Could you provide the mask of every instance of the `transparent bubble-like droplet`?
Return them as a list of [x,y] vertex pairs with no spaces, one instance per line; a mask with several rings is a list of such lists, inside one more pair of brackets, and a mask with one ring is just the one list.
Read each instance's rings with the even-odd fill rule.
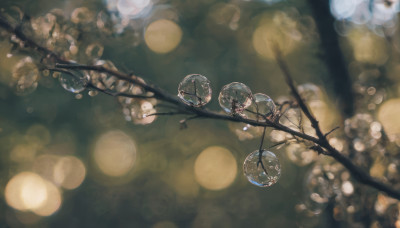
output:
[[91,90],[88,92],[89,96],[93,97],[97,95],[98,95],[98,91],[92,90]]
[[93,21],[93,14],[89,9],[85,7],[80,7],[82,8],[77,8],[72,12],[71,17],[71,21],[76,24],[86,24],[92,21]]
[[261,151],[257,150],[249,154],[246,158],[243,165],[244,174],[249,181],[251,183],[257,186],[262,187],[268,187],[274,184],[279,180],[281,173],[281,168],[280,163],[278,159],[274,153],[263,149],[261,152],[261,163],[260,160],[260,152]]
[[71,71],[67,72],[64,72],[60,74],[59,79],[61,86],[66,90],[73,93],[79,93],[85,90],[86,87],[88,83],[89,77],[85,72],[81,71]]
[[180,83],[178,89],[178,95],[184,103],[197,107],[203,106],[208,103],[211,99],[212,90],[210,85],[210,81],[204,76],[199,74],[190,74],[185,77]]
[[93,43],[89,45],[88,45],[85,51],[85,53],[88,57],[96,59],[100,58],[103,54],[104,48],[100,43]]
[[14,87],[16,95],[26,95],[31,93],[35,91],[38,85],[39,71],[37,67],[33,62],[32,58],[28,57],[26,57],[19,61],[13,69],[12,74],[12,81],[11,85]]
[[219,103],[225,112],[235,115],[236,114],[240,114],[247,108],[251,105],[252,101],[252,93],[250,89],[245,84],[237,82],[232,82],[232,83],[225,85],[221,90],[221,91],[219,95]]
[[[252,104],[248,109],[248,111],[246,111],[246,115],[252,119],[256,119],[258,121],[265,121],[265,119],[270,119],[274,115],[276,108],[276,106],[273,100],[267,95],[260,93],[258,93],[253,95],[254,102]],[[247,115],[247,113],[249,113],[252,115]]]

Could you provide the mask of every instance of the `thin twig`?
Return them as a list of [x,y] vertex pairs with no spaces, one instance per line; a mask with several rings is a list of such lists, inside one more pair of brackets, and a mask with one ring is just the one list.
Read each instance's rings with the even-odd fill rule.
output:
[[334,128],[329,131],[330,132],[325,133],[325,137],[326,137],[330,134],[341,127],[338,126]]
[[153,116],[168,116],[175,115],[186,114],[188,113],[180,112],[166,112],[162,113],[154,113],[146,115],[146,117]]
[[264,150],[263,149],[263,145],[266,131],[266,127],[264,127],[261,139],[261,141],[259,149],[259,155],[257,164],[257,168],[260,164],[262,168],[266,175],[269,175],[263,163],[262,158],[262,154]]

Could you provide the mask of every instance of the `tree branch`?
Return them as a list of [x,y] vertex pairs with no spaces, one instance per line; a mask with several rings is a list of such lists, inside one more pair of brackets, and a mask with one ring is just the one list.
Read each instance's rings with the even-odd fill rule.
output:
[[[375,179],[358,167],[352,163],[350,159],[344,156],[338,151],[330,145],[325,136],[320,130],[318,122],[314,117],[302,99],[295,86],[287,66],[279,54],[277,54],[277,61],[285,77],[287,83],[291,91],[299,106],[311,123],[317,134],[317,137],[305,134],[304,132],[296,131],[279,123],[279,118],[272,121],[268,119],[263,120],[264,122],[243,118],[239,116],[231,116],[212,111],[205,109],[187,105],[180,100],[177,96],[172,95],[158,87],[144,83],[131,75],[119,71],[108,69],[102,66],[78,65],[62,58],[50,50],[41,46],[28,37],[17,28],[15,28],[2,17],[0,12],[0,26],[7,31],[18,38],[29,47],[41,54],[45,58],[56,60],[56,68],[61,69],[88,70],[95,71],[112,75],[122,80],[138,85],[148,92],[152,92],[154,97],[159,100],[174,105],[180,111],[192,116],[187,119],[202,118],[246,123],[254,126],[269,127],[288,133],[294,136],[311,142],[326,150],[328,153],[327,155],[332,157],[348,169],[355,179],[364,184],[386,193],[389,196],[400,200],[400,192],[385,184]],[[119,93],[118,95],[127,97],[132,96],[139,99],[147,99],[147,96],[123,94]],[[97,88],[98,91],[110,95],[116,95],[106,90]],[[96,89],[93,85],[89,84],[89,88]]]

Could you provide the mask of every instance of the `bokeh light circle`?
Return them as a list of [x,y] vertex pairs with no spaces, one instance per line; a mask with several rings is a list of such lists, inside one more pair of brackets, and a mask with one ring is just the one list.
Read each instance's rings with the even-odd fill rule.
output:
[[176,48],[180,42],[182,37],[182,31],[179,25],[172,21],[164,19],[160,19],[151,23],[146,29],[145,34],[145,41],[147,45],[152,51],[157,53],[164,54],[170,52]]
[[128,135],[121,131],[110,131],[100,136],[96,143],[94,152],[93,154],[94,160],[101,172],[108,176],[116,177],[125,175],[132,169],[134,164],[136,160],[136,147],[132,139]]
[[201,186],[207,189],[212,190],[220,190],[226,188],[232,184],[237,174],[237,163],[235,158],[230,151],[225,148],[217,146],[211,146],[202,151],[195,161],[194,169],[196,180]]

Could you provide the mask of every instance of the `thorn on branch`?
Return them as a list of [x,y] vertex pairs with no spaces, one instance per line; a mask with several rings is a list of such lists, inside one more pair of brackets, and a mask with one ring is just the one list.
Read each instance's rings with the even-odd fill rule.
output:
[[326,137],[330,134],[341,127],[338,126],[334,128],[325,134],[324,137]]

